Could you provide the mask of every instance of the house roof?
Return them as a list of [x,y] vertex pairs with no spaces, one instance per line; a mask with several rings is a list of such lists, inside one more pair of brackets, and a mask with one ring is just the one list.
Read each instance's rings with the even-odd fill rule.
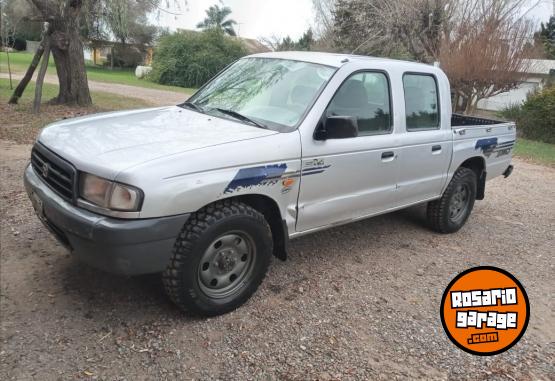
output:
[[272,51],[266,46],[259,41],[255,39],[238,37],[234,37],[237,39],[243,42],[247,49],[250,54],[263,53]]
[[529,68],[525,71],[529,74],[549,75],[551,70],[555,70],[555,60],[539,59],[529,59]]

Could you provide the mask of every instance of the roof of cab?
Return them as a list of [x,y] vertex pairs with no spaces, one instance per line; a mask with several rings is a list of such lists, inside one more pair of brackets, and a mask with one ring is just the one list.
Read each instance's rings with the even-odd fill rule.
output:
[[376,57],[334,53],[315,52],[299,51],[282,51],[278,52],[272,52],[256,54],[248,56],[249,57],[267,58],[286,59],[314,63],[335,67],[341,67],[345,62],[360,61],[370,61],[374,64],[378,65],[391,63],[401,64],[405,64],[416,67],[421,66],[430,67],[430,65],[420,63]]

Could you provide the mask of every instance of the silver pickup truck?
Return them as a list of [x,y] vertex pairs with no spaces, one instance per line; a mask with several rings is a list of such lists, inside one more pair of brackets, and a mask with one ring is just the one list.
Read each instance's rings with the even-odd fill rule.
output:
[[415,63],[358,56],[301,52],[283,52],[248,56],[229,66],[184,103],[175,106],[100,114],[57,122],[43,129],[33,148],[30,164],[24,173],[25,186],[40,220],[76,257],[103,270],[130,275],[161,272],[168,295],[183,310],[202,315],[218,315],[238,307],[252,295],[265,277],[272,255],[285,260],[290,238],[426,202],[430,228],[441,233],[454,233],[466,223],[476,199],[483,199],[486,180],[512,173],[511,154],[515,141],[515,124],[451,114],[451,97],[448,79],[439,68]]

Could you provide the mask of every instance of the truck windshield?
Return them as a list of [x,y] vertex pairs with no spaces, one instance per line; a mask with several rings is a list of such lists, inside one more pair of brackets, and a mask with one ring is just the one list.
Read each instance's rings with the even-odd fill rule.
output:
[[286,131],[297,125],[312,104],[319,93],[335,72],[335,68],[317,64],[282,59],[268,58],[245,58],[236,62],[193,96],[188,103],[189,108],[206,113],[236,120],[259,127],[268,128],[280,131]]

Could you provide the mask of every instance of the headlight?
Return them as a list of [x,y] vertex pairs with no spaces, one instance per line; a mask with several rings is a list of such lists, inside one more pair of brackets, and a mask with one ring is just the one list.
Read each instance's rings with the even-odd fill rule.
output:
[[138,189],[131,186],[122,184],[104,179],[90,174],[82,173],[80,177],[80,196],[84,199],[98,206],[108,209],[122,211],[138,211],[142,200],[142,192]]

